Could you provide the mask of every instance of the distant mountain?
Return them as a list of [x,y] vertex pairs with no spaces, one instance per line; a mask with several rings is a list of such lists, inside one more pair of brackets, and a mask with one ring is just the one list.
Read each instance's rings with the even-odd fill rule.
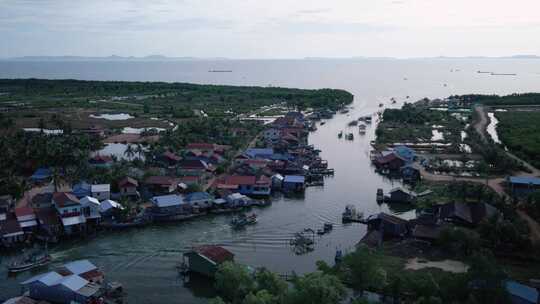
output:
[[[418,58],[421,59],[540,59],[540,56],[534,55],[515,55],[511,56],[500,56],[496,57],[484,56],[468,56],[458,57],[444,56],[432,57],[428,57]],[[415,58],[411,58],[409,59],[413,59]]]
[[218,57],[214,58],[181,57],[169,57],[161,55],[152,55],[141,57],[136,57],[132,56],[126,57],[114,55],[103,57],[70,56],[30,56],[16,57],[3,59],[3,60],[14,61],[173,61],[196,60],[227,60],[227,58]]

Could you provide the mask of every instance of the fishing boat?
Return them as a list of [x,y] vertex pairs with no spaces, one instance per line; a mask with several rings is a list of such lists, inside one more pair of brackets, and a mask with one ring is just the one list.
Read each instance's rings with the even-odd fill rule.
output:
[[327,122],[322,121],[320,124],[322,126]]
[[379,188],[377,189],[376,198],[377,202],[383,202],[384,200],[384,194],[383,189]]
[[317,230],[317,234],[319,235],[323,235],[330,232],[333,228],[333,224],[328,222],[323,225],[323,228]]
[[255,214],[248,215],[244,214],[242,214],[239,216],[231,220],[231,226],[235,229],[239,229],[244,227],[248,225],[251,225],[257,223],[257,215]]
[[347,205],[344,212],[342,214],[342,222],[344,223],[357,222],[363,223],[364,221],[364,216],[362,212],[357,212],[355,206],[351,205]]
[[8,271],[11,273],[15,273],[22,272],[39,267],[46,265],[50,263],[52,259],[46,250],[45,252],[40,252],[34,253],[27,255],[21,260],[15,261],[8,266]]
[[383,103],[379,103],[379,107],[383,108],[382,107],[385,105]]
[[352,133],[348,133],[346,137],[347,140],[354,140],[354,135]]
[[354,126],[358,125],[358,121],[356,120],[354,120],[350,122],[349,121],[348,126]]
[[342,138],[343,136],[343,131],[340,131],[338,134],[338,138]]
[[360,124],[359,127],[359,133],[361,134],[365,134],[366,132],[366,130],[367,126],[363,124]]
[[372,117],[370,116],[366,116],[365,118],[365,122],[369,124],[372,122]]
[[335,259],[335,263],[338,264],[342,261],[343,257],[343,254],[341,250],[336,250]]

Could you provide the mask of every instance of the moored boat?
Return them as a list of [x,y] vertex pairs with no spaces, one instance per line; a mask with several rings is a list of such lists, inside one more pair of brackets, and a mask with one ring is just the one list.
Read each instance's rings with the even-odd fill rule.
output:
[[347,205],[344,212],[342,214],[342,222],[344,223],[357,222],[363,223],[364,221],[364,216],[362,212],[357,212],[355,206],[351,205]]
[[25,271],[39,267],[44,266],[50,263],[52,259],[50,255],[46,252],[41,253],[35,253],[24,257],[24,259],[16,261],[12,263],[8,266],[8,271],[12,273],[24,272]]

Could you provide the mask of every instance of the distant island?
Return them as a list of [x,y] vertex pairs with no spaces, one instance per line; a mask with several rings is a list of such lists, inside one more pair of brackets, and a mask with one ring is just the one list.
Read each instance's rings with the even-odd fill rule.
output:
[[[104,56],[26,56],[6,58],[0,58],[0,61],[35,61],[39,62],[50,61],[60,62],[71,61],[181,61],[214,60],[242,60],[242,58],[210,57],[191,57],[187,56],[183,57],[170,57],[158,54],[139,57],[133,56],[117,56],[119,55]],[[381,57],[377,56],[373,57],[367,56],[335,57],[315,57],[293,58],[287,58],[290,60],[359,60],[396,60],[419,59],[441,59],[445,60],[452,59],[540,59],[540,56],[534,55],[513,55],[511,56],[501,56],[497,57],[483,56],[446,56],[424,57],[410,57],[406,58],[390,57]],[[261,60],[268,60],[268,58],[257,58]]]

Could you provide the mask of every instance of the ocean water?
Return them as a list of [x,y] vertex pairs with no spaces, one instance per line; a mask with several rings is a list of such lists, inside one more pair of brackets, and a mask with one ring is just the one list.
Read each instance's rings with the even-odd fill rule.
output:
[[[259,223],[242,231],[232,231],[228,225],[231,215],[212,216],[182,223],[175,223],[117,232],[105,232],[93,239],[66,243],[52,249],[54,261],[50,268],[74,259],[86,258],[103,268],[109,279],[123,282],[130,303],[205,303],[213,294],[210,282],[195,277],[188,283],[183,282],[176,273],[175,266],[181,259],[184,251],[192,245],[210,243],[221,244],[233,252],[238,262],[254,266],[264,266],[274,271],[302,273],[315,270],[315,261],[322,260],[332,263],[336,249],[351,250],[366,232],[362,224],[341,225],[340,216],[346,204],[353,204],[367,215],[381,211],[390,212],[406,218],[414,217],[414,212],[403,206],[378,205],[375,200],[377,187],[386,191],[400,184],[376,174],[369,162],[370,141],[374,138],[376,122],[368,126],[365,135],[359,135],[357,127],[347,127],[348,122],[361,116],[378,112],[380,102],[387,107],[398,107],[407,101],[414,101],[424,97],[434,98],[467,93],[503,94],[540,91],[540,60],[418,60],[250,60],[226,61],[146,62],[0,62],[0,78],[49,78],[62,79],[159,81],[216,84],[297,87],[302,88],[338,88],[347,90],[356,95],[351,113],[337,115],[310,135],[309,142],[322,150],[321,156],[336,170],[335,176],[326,179],[324,187],[308,188],[304,196],[299,198],[275,197],[273,205],[263,209],[253,209],[259,216]],[[293,234],[306,228],[320,228],[324,222],[334,222],[334,229],[330,234],[316,238],[315,251],[306,255],[296,256],[287,244]],[[0,267],[0,300],[20,293],[19,282],[40,271],[9,277],[5,271],[5,266],[12,257],[3,256]],[[337,134],[341,131],[354,133],[355,141],[338,140]],[[516,73],[518,76],[494,76],[476,73],[478,70],[502,73]],[[210,73],[209,70],[232,70],[232,73]],[[395,98],[398,102],[391,106],[389,98]]]

